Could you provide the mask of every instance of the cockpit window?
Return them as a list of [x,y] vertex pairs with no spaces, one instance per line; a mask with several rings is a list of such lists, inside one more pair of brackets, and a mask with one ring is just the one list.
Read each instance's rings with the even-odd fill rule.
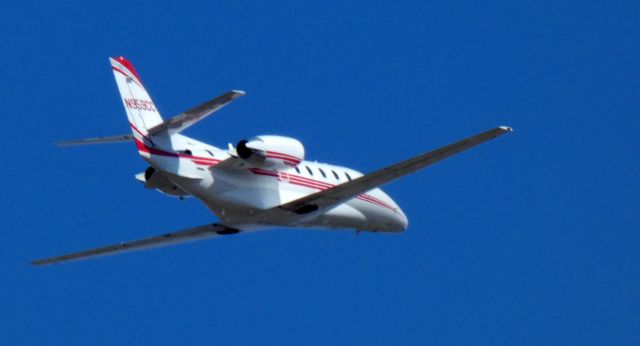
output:
[[351,176],[346,172],[344,172],[344,173],[348,180],[352,180]]
[[301,173],[299,167],[296,166],[295,169],[298,174],[300,174]]
[[336,180],[340,180],[339,176],[333,169],[332,172]]
[[215,155],[210,151],[209,150],[205,150],[210,156],[214,157]]
[[327,177],[324,171],[320,168],[318,168],[318,169],[323,177],[325,178]]
[[313,176],[313,171],[308,167],[310,166],[305,166],[310,175]]

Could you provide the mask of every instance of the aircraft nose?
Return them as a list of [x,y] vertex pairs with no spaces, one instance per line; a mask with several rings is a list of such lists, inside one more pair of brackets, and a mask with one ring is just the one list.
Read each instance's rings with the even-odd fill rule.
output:
[[396,231],[400,232],[405,230],[408,226],[408,220],[406,216],[400,208],[398,208],[395,213],[393,220],[394,231]]

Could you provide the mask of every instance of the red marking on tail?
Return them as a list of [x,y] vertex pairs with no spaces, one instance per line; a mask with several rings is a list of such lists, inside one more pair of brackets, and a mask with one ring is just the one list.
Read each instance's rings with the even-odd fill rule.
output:
[[142,81],[140,77],[134,67],[132,63],[124,58],[125,57],[121,56],[115,59],[116,60],[126,68],[128,69],[130,73],[134,75],[138,80],[141,84],[142,82]]

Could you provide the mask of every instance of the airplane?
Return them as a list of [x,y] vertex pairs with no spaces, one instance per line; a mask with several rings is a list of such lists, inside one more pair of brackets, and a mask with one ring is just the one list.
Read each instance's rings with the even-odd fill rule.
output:
[[107,255],[278,227],[333,229],[394,233],[401,232],[407,228],[408,220],[401,207],[378,187],[513,130],[509,126],[500,126],[367,174],[345,167],[305,160],[305,147],[297,139],[274,135],[260,135],[222,149],[183,135],[183,131],[245,94],[242,90],[232,90],[167,120],[163,120],[132,63],[123,57],[109,58],[132,133],[117,136],[92,138],[61,142],[61,147],[105,143],[134,142],[139,154],[150,167],[135,176],[147,189],[155,189],[169,196],[183,198],[191,196],[197,198],[218,218],[219,222],[155,236],[32,261],[37,266]]

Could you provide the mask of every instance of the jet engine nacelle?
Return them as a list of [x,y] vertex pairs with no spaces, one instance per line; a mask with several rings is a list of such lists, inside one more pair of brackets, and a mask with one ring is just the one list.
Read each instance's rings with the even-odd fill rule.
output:
[[174,184],[161,173],[152,167],[149,167],[144,173],[144,184],[146,188],[155,189],[167,195],[174,197],[183,198],[191,195]]
[[294,167],[304,160],[304,147],[301,142],[293,138],[270,135],[262,135],[249,140],[241,140],[237,145],[236,152],[239,157],[251,165],[256,167],[275,168],[283,168]]

